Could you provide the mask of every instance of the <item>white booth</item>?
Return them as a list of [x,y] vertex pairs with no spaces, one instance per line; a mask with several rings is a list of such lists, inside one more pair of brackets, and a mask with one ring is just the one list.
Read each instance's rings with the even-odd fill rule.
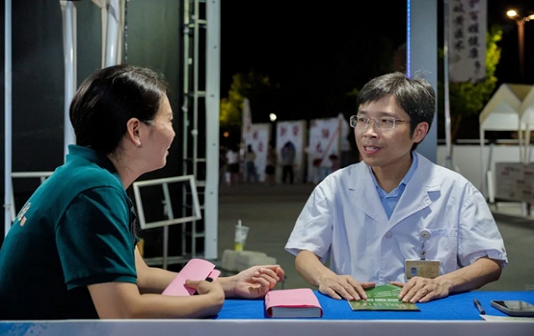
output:
[[[494,203],[494,181],[492,175],[492,168],[491,149],[486,152],[485,145],[485,131],[509,131],[511,132],[525,129],[525,124],[520,122],[520,116],[519,111],[524,98],[525,98],[532,87],[531,85],[509,84],[502,84],[494,94],[484,108],[479,117],[480,131],[480,151],[482,192],[489,198],[490,202]],[[521,149],[518,157],[521,158]],[[521,138],[522,132],[519,132]]]
[[531,133],[534,129],[534,86],[532,86],[529,92],[524,99],[520,107],[519,111],[521,122],[525,124],[526,130],[524,145],[524,149],[522,151],[522,161],[526,163],[531,163],[530,137]]

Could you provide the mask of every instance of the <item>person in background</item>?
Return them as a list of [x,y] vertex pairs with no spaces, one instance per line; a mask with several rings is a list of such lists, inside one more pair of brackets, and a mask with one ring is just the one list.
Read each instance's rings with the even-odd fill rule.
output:
[[226,180],[227,162],[226,155],[227,151],[226,147],[222,146],[220,146],[219,151],[219,183],[229,183]]
[[231,146],[228,150],[226,154],[227,176],[226,180],[228,185],[231,185],[235,183],[239,183],[239,173],[240,169],[239,160],[239,155],[237,150],[235,146]]
[[281,162],[283,169],[282,180],[284,184],[288,183],[293,185],[294,179],[294,170],[293,170],[295,162],[296,153],[293,145],[288,140],[284,145],[281,151]]
[[335,154],[331,154],[330,156],[329,154],[329,159],[331,163],[330,174],[338,170],[340,167],[339,157]]
[[276,150],[274,149],[272,144],[269,144],[268,150],[267,153],[267,163],[265,171],[266,175],[266,182],[268,186],[274,186],[275,184],[276,169],[277,161],[277,157]]
[[253,149],[251,145],[247,145],[247,149],[244,155],[244,158],[246,170],[246,181],[249,182],[254,182],[252,183],[258,182],[258,176],[255,163],[256,158],[256,154]]

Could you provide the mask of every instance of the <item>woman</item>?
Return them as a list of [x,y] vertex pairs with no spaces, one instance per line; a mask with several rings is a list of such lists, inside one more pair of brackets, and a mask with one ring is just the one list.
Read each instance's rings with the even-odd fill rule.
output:
[[251,145],[247,145],[247,149],[245,155],[244,155],[246,170],[246,178],[247,182],[258,182],[258,177],[255,164],[256,156],[256,154],[253,149]]
[[266,182],[268,186],[274,186],[275,184],[275,171],[277,163],[277,156],[276,151],[271,143],[269,145],[267,153],[267,163],[265,171],[266,175]]
[[239,183],[239,157],[238,150],[234,147],[236,146],[231,146],[228,150],[226,154],[227,168],[227,184],[230,185],[233,183]]
[[70,116],[78,144],[70,146],[66,161],[31,197],[18,215],[0,251],[0,320],[27,319],[138,318],[189,318],[213,316],[221,309],[225,297],[234,296],[249,298],[261,297],[283,277],[283,271],[277,266],[253,267],[232,277],[221,278],[214,282],[200,281],[188,282],[188,286],[196,289],[199,295],[188,297],[159,296],[177,274],[145,265],[137,248],[131,203],[125,191],[140,175],[163,167],[175,134],[172,124],[173,116],[163,79],[151,70],[125,65],[104,68],[90,76],[80,87],[71,103]]

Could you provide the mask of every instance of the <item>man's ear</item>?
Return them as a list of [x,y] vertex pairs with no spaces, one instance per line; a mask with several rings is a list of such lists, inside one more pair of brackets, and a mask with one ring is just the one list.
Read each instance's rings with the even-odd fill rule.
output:
[[416,143],[420,143],[425,137],[428,132],[429,128],[429,124],[426,122],[420,122],[416,127],[413,132],[412,136],[412,140]]
[[141,146],[141,122],[136,118],[130,118],[127,123],[126,138],[132,142],[134,146],[139,147]]

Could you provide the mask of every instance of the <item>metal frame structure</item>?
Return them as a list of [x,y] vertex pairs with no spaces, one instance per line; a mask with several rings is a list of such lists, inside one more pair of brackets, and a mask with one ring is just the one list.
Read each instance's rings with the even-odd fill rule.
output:
[[[141,229],[149,229],[163,226],[167,228],[167,226],[201,219],[200,204],[199,204],[195,180],[193,175],[189,175],[187,176],[181,176],[166,178],[143,181],[138,182],[134,182],[133,186],[136,199],[136,203],[138,208],[138,213]],[[146,223],[140,190],[141,187],[152,186],[155,185],[161,185],[163,190],[166,209],[165,211],[169,218],[168,220],[161,221],[150,223]],[[174,217],[168,184],[178,182],[189,182],[189,186],[192,190],[193,202],[193,209],[194,215],[176,219]]]
[[[407,61],[407,69],[406,74],[410,77],[423,70],[425,74],[425,78],[432,86],[437,94],[437,80],[438,58],[436,44],[437,46],[438,28],[438,5],[437,1],[418,0],[407,0],[407,33],[406,37],[407,43],[406,51]],[[437,126],[438,122],[436,113],[431,127],[424,139],[418,146],[417,151],[433,162],[437,163]],[[436,93],[436,102],[438,98]]]
[[[162,265],[165,270],[169,263],[168,253],[169,231],[169,225],[181,224],[201,219],[200,206],[197,193],[197,188],[195,183],[195,179],[192,174],[187,176],[182,176],[134,182],[133,186],[141,229],[149,229],[163,226],[163,256],[154,258],[145,258],[145,262],[150,265]],[[164,197],[165,213],[168,220],[147,223],[145,217],[140,188],[154,185],[161,185],[163,190]],[[188,182],[192,194],[193,210],[194,215],[175,219],[168,185],[171,183],[178,183],[180,182]],[[172,263],[181,263],[185,261],[184,256],[173,257]]]
[[[12,172],[12,42],[11,19],[12,11],[11,0],[6,0],[5,5],[5,97],[6,104],[5,111],[5,179],[4,208],[4,235],[7,236],[15,216],[16,207],[15,206],[12,178],[41,178],[41,183],[53,172]],[[75,143],[74,131],[70,122],[69,109],[77,87],[77,13],[75,1],[69,0],[60,0],[63,24],[63,37],[65,72],[64,124],[64,155],[68,155],[68,145]],[[103,38],[102,43],[102,66],[108,66],[120,63],[122,52],[121,44],[124,27],[124,9],[126,0],[93,0],[94,3],[102,9]]]
[[12,203],[11,212],[11,221],[12,223],[15,219],[16,215],[15,208],[16,210],[12,181],[13,178],[39,178],[40,180],[40,184],[44,183],[44,182],[49,176],[53,174],[53,172],[13,172],[11,175],[11,180],[8,182],[11,183],[11,205]]
[[11,200],[12,190],[12,185],[11,181],[12,169],[12,0],[5,0],[5,71],[4,69],[5,77],[5,155],[4,202],[4,234],[6,237],[12,225],[11,212],[15,210]]
[[125,23],[125,9],[127,0],[91,0],[102,10],[102,67],[107,67],[121,63],[123,50],[121,48],[123,40]]
[[[193,175],[196,182],[191,197],[198,200],[198,195],[202,195],[203,203],[197,207],[205,214],[192,217],[192,233],[188,235],[183,224],[182,236],[184,250],[181,259],[201,256],[207,259],[217,259],[218,184],[219,116],[220,46],[220,0],[183,0],[183,53],[183,71],[184,79],[182,111],[184,115],[183,175]],[[46,178],[52,172],[26,172],[12,173],[11,116],[12,103],[11,94],[12,73],[11,56],[12,49],[11,18],[12,12],[11,0],[5,0],[5,173],[4,215],[6,236],[9,232],[14,216],[15,210],[12,183],[12,178]],[[63,17],[63,34],[65,63],[64,150],[67,155],[68,145],[75,142],[74,133],[69,120],[69,107],[76,89],[76,4],[72,1],[60,0]],[[91,0],[102,9],[103,40],[102,65],[108,66],[120,63],[122,56],[122,43],[125,20],[124,13],[127,0]],[[205,247],[203,255],[196,255],[196,243],[199,238],[205,238]],[[199,125],[200,104],[205,104],[205,125]],[[206,69],[205,88],[200,88],[200,69]],[[190,205],[186,203],[189,195],[185,187],[183,193],[183,201],[184,213]],[[205,230],[197,232],[196,221],[203,217]],[[191,237],[192,253],[185,253],[187,235]],[[205,52],[201,58],[201,34],[205,36]],[[199,136],[206,140],[206,148],[199,149]],[[201,3],[204,11],[205,19],[201,19]],[[199,165],[206,165],[201,175]]]
[[206,17],[207,16],[206,63],[206,125],[206,155],[207,159],[206,172],[206,182],[204,199],[205,209],[204,217],[205,225],[205,258],[210,259],[217,259],[218,235],[218,207],[219,201],[218,197],[219,175],[219,140],[220,92],[220,24],[221,0],[208,0]]
[[62,12],[63,24],[63,36],[64,52],[65,72],[64,76],[65,82],[64,113],[64,154],[67,155],[69,144],[75,143],[75,136],[73,128],[70,122],[69,113],[70,103],[72,100],[76,91],[77,85],[77,44],[76,40],[77,30],[77,15],[76,6],[73,1],[69,1],[61,0],[60,3]]
[[[203,196],[204,203],[199,207],[204,211],[204,232],[197,232],[197,222],[193,220],[189,234],[184,226],[182,227],[183,254],[186,255],[185,242],[188,234],[191,238],[191,257],[203,257],[207,259],[217,259],[218,187],[219,112],[220,60],[219,53],[220,33],[220,0],[183,0],[183,103],[182,107],[183,117],[183,175],[193,174],[197,182],[198,194]],[[204,238],[205,244],[204,255],[197,255],[196,250],[197,238]],[[199,122],[199,106],[204,103],[206,110],[204,128]],[[200,87],[199,67],[206,67],[205,87]],[[206,42],[204,60],[200,57],[201,34],[204,34]],[[184,187],[182,194],[185,212],[188,193]],[[199,148],[199,137],[205,137],[206,145],[204,149]],[[205,165],[205,180],[203,180],[199,170],[199,165]],[[205,3],[204,11],[201,11],[201,3]]]

